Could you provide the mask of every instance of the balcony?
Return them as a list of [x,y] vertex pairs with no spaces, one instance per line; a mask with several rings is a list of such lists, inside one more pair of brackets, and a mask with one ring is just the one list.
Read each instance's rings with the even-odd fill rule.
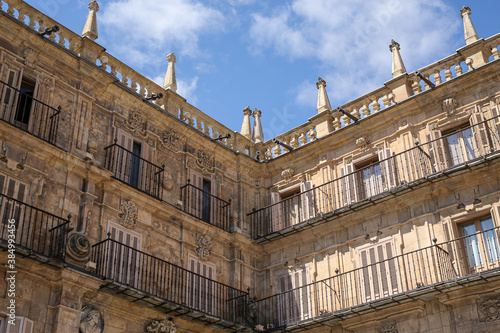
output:
[[[236,324],[245,325],[248,297],[247,293],[210,279],[160,259],[108,238],[92,247],[91,260],[97,264],[95,275],[111,282],[101,288],[120,294],[127,299],[151,306],[158,310],[163,310],[174,315],[191,315],[197,320],[212,323],[224,321],[218,324],[224,327],[231,327]],[[202,317],[194,312],[203,313]]]
[[163,194],[162,188],[164,173],[164,166],[160,167],[154,164],[134,153],[117,144],[115,139],[115,143],[105,148],[106,153],[105,160],[105,168],[113,172],[115,178],[129,185],[158,199],[162,200]]
[[257,311],[257,322],[265,328],[274,330],[297,325],[316,325],[321,322],[332,321],[375,309],[399,304],[428,294],[440,292],[447,289],[453,289],[500,278],[500,228],[494,228],[437,244],[343,273],[291,290],[265,298],[256,301]]
[[433,131],[430,137],[434,139],[424,144],[415,143],[415,147],[394,155],[389,149],[383,149],[378,155],[376,161],[361,167],[351,164],[346,165],[340,170],[342,176],[327,183],[304,190],[299,193],[275,202],[268,206],[255,210],[247,215],[251,218],[253,238],[257,240],[275,237],[310,225],[309,221],[316,219],[329,213],[337,214],[346,210],[351,207],[360,207],[366,204],[370,204],[390,198],[387,194],[411,189],[431,178],[465,169],[480,163],[500,151],[500,116],[491,119],[478,122],[474,126],[463,127],[455,131],[442,136],[439,131]]
[[56,145],[60,112],[62,107],[56,109],[40,101],[33,97],[33,92],[24,92],[0,80],[0,119],[8,123],[53,145]]
[[230,223],[230,208],[231,200],[226,201],[218,197],[191,184],[189,179],[187,184],[181,187],[181,200],[183,204],[183,210],[187,213],[203,221],[226,231],[231,232]]
[[64,260],[65,256],[66,242],[70,221],[57,216],[0,193],[0,214],[1,218],[0,229],[0,239],[6,248],[13,249],[9,244],[15,244],[15,253],[24,251],[29,254],[33,253],[47,257],[60,260]]

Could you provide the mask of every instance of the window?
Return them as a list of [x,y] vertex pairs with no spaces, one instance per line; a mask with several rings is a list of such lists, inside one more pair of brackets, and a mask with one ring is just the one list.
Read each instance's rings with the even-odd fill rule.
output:
[[498,231],[495,227],[491,216],[490,216],[462,224],[459,227],[463,237],[464,254],[467,259],[466,261],[471,271],[475,272],[487,269],[498,263],[500,256],[499,238]]
[[188,274],[186,296],[187,294],[187,303],[189,307],[212,315],[217,315],[219,311],[217,311],[216,302],[223,295],[216,295],[217,287],[215,282],[216,276],[216,268],[214,264],[208,262],[202,261],[191,255],[188,255],[188,270],[194,274]]
[[133,136],[120,129],[119,128],[117,135],[118,140],[117,142],[119,146],[126,150],[118,149],[115,150],[115,159],[117,162],[116,177],[132,186],[142,189],[144,187],[146,174],[143,162],[141,158],[145,158],[146,151],[142,142],[134,139]]
[[298,185],[280,192],[271,192],[271,220],[272,232],[277,231],[285,228],[308,220],[314,217],[316,211],[315,206],[314,193],[311,181],[306,181]]
[[25,317],[20,316],[16,316],[15,323],[15,325],[9,325],[7,317],[3,316],[0,319],[1,323],[0,324],[0,332],[5,333],[32,333],[33,331],[34,324],[33,320],[31,320]]
[[15,121],[16,125],[24,130],[27,130],[30,120],[35,89],[35,83],[27,79],[23,78],[20,88],[19,100],[17,102],[17,106],[15,116]]
[[281,326],[291,324],[302,320],[311,319],[314,306],[313,307],[312,300],[313,300],[310,288],[307,287],[310,283],[309,271],[306,266],[291,271],[287,274],[278,277],[278,309],[279,321]]
[[447,161],[448,166],[452,166],[460,164],[477,157],[477,148],[475,140],[474,141],[473,131],[468,123],[461,126],[457,127],[450,131],[442,133],[446,139]]
[[107,233],[111,234],[110,238],[124,245],[120,245],[112,241],[108,249],[109,253],[108,264],[108,277],[118,282],[133,286],[139,286],[139,254],[136,250],[142,250],[142,235],[129,229],[125,228],[118,224],[108,221]]
[[6,196],[1,198],[0,212],[0,216],[2,219],[2,234],[7,233],[7,224],[9,219],[15,219],[16,230],[22,230],[22,232],[16,232],[16,243],[20,243],[22,235],[27,235],[29,231],[24,229],[24,213],[25,206],[20,203],[25,203],[28,195],[28,185],[5,174],[0,174],[0,192]]
[[363,302],[368,302],[393,295],[401,291],[401,284],[397,260],[396,262],[395,258],[394,243],[392,239],[373,245],[362,246],[358,251],[359,262],[361,268],[360,273],[362,297]]
[[190,183],[192,186],[188,187],[189,192],[187,196],[188,200],[187,204],[189,208],[189,213],[204,221],[215,224],[217,218],[221,218],[222,209],[221,202],[217,199],[220,194],[220,183],[212,179],[213,177],[208,178],[204,177],[199,173],[194,170],[190,170]]
[[355,163],[349,163],[340,168],[341,180],[341,187],[343,202],[345,206],[371,197],[389,190],[395,187],[397,183],[397,176],[391,148],[384,148],[379,151],[376,156],[366,158],[359,162]]

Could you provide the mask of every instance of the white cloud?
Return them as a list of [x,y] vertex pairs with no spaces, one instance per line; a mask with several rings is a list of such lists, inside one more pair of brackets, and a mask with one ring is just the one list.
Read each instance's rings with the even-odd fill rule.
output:
[[177,85],[178,87],[177,92],[187,100],[187,102],[193,105],[196,105],[198,101],[196,94],[195,94],[199,78],[200,77],[196,76],[189,81],[179,80],[177,80]]
[[149,60],[149,53],[153,50],[165,50],[165,54],[171,51],[177,51],[181,54],[186,55],[199,54],[198,43],[201,35],[217,32],[224,29],[224,18],[222,13],[195,0],[116,0],[102,6],[99,21],[107,32],[108,42],[121,46],[125,49],[145,49],[143,62]]
[[[328,83],[328,91],[332,106],[344,103],[382,85],[391,78],[391,56],[388,46],[393,38],[400,43],[402,56],[408,71],[413,71],[452,53],[456,48],[461,22],[459,14],[444,4],[443,0],[410,0],[406,1],[392,0],[367,1],[362,0],[293,0],[289,5],[280,7],[270,14],[254,13],[250,33],[252,44],[249,48],[253,50],[258,49],[261,53],[271,50],[294,61],[300,59],[320,60],[320,74]],[[297,103],[305,104],[305,96],[310,95],[310,88],[302,93],[297,93],[296,98]],[[308,105],[315,105],[316,101],[314,97]],[[303,88],[304,82],[298,88]]]

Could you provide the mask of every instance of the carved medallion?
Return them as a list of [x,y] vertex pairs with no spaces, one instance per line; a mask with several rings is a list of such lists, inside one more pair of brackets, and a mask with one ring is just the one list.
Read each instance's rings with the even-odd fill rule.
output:
[[131,201],[123,201],[121,204],[120,209],[120,213],[118,214],[120,218],[120,224],[128,228],[132,227],[136,224],[138,215],[138,210],[135,204]]
[[454,98],[448,98],[443,100],[442,105],[443,111],[445,111],[448,116],[450,116],[454,114],[458,103]]
[[356,144],[358,148],[362,150],[366,150],[370,142],[370,141],[369,137],[365,136],[356,139]]
[[79,333],[101,333],[104,328],[104,320],[102,315],[98,309],[93,307],[86,307],[83,309],[83,313],[79,327]]
[[196,163],[197,165],[203,172],[207,173],[213,173],[214,171],[214,166],[213,157],[210,153],[203,149],[198,150],[198,151]]
[[487,300],[481,303],[480,306],[481,311],[486,315],[486,321],[491,321],[500,319],[500,300],[492,299],[491,300]]
[[398,333],[398,331],[396,325],[397,324],[390,324],[381,327],[377,329],[377,332],[382,333]]
[[283,170],[281,174],[283,178],[287,181],[289,181],[295,174],[294,170],[290,168]]
[[91,247],[89,239],[86,235],[77,232],[73,232],[68,236],[67,245],[67,254],[72,258],[78,261],[86,261],[90,256]]
[[132,110],[129,112],[129,116],[127,120],[126,119],[126,123],[133,131],[134,135],[139,135],[145,136],[146,132],[144,129],[145,121],[146,121],[141,111],[137,110]]
[[167,333],[176,333],[176,326],[172,318],[160,320],[154,320],[149,323],[146,327],[146,333],[160,333],[158,332]]
[[203,235],[198,238],[197,243],[198,247],[196,250],[196,252],[199,258],[204,261],[208,259],[210,257],[213,244],[210,236],[206,235]]
[[178,134],[174,131],[170,129],[166,130],[161,133],[161,142],[164,146],[173,150],[177,152],[178,151],[180,150],[180,138]]

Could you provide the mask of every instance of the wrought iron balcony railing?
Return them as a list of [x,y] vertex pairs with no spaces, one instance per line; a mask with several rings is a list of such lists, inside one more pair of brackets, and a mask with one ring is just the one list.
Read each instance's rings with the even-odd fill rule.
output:
[[488,271],[499,271],[500,265],[500,228],[494,228],[437,244],[346,272],[268,297],[256,301],[257,313],[257,322],[265,328],[280,328],[322,318],[326,318],[346,313],[352,308],[376,301],[404,298],[406,293],[419,292],[424,292],[426,287],[445,288],[446,283],[451,283],[462,278],[470,279],[473,275],[483,275]]
[[234,323],[245,325],[248,297],[248,293],[241,291],[165,261],[108,238],[94,245],[92,249],[91,260],[97,264],[96,275],[103,279],[108,279],[120,284],[154,296],[177,305]]
[[34,253],[64,261],[66,250],[66,245],[67,235],[69,231],[70,215],[67,220],[0,193],[0,238],[4,243],[11,244],[15,244],[16,249],[19,247]]
[[229,232],[231,231],[230,222],[230,208],[231,200],[227,201],[224,200],[191,184],[189,179],[187,184],[181,187],[181,200],[183,204],[183,210],[187,213],[200,219],[203,221]]
[[281,200],[277,200],[272,204],[247,214],[251,218],[253,238],[258,239],[305,222],[320,216],[355,204],[377,200],[377,197],[401,187],[411,187],[421,182],[431,175],[456,168],[479,160],[500,150],[500,115],[488,120],[482,121],[472,126],[465,127],[443,136],[437,131],[432,132],[427,143],[423,144],[416,142],[414,147],[392,156],[390,149],[385,149],[379,152],[378,159],[367,166],[357,168],[355,164],[348,164],[341,169],[341,177],[315,187],[304,189],[299,193]]
[[114,173],[114,177],[140,190],[161,200],[163,196],[162,188],[164,173],[164,166],[161,167],[154,164],[134,153],[117,144],[115,139],[115,143],[105,148],[106,153],[105,162],[105,168],[106,168]]
[[0,119],[45,141],[51,144],[56,145],[59,121],[59,115],[61,110],[60,106],[56,109],[40,101],[33,97],[32,93],[26,93],[0,80]]

